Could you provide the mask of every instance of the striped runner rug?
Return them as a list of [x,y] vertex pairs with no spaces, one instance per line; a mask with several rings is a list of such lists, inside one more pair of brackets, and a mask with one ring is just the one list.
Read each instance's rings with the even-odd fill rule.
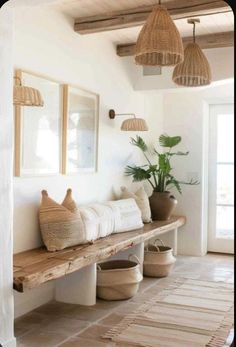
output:
[[233,324],[233,284],[192,279],[178,278],[171,284],[157,295],[143,305],[135,312],[126,316],[120,323],[105,334],[102,338],[112,340],[120,347],[223,347],[226,341]]

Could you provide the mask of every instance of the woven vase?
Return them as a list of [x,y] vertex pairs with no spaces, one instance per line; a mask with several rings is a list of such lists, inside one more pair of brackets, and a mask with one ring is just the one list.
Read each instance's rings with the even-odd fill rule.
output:
[[143,27],[139,35],[138,40],[136,45],[136,49],[135,60],[138,65],[159,66],[173,66],[183,61],[184,57],[183,43],[178,30],[165,7],[159,5],[154,8],[152,12],[149,16],[146,23]]
[[44,106],[44,103],[42,97],[40,93],[37,89],[29,87],[21,86],[14,86],[13,95],[13,101],[14,105],[27,106],[35,106],[40,107]]
[[210,66],[208,61],[205,55],[201,49],[198,44],[193,42],[187,45],[184,52],[184,61],[175,67],[173,74],[173,81],[178,85],[190,87],[195,87],[207,85],[211,83],[212,78]]

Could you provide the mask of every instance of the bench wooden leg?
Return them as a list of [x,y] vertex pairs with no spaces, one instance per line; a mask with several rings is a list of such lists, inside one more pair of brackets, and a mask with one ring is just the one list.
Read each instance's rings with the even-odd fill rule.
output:
[[55,299],[58,301],[67,303],[83,305],[87,306],[91,306],[96,304],[96,279],[97,281],[96,272],[96,263],[86,267],[78,271],[68,275],[60,279],[56,280]]

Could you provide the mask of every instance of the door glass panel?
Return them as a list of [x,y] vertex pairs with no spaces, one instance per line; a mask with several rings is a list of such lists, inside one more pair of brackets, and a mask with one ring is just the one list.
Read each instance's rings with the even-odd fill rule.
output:
[[217,118],[217,127],[218,131],[217,138],[217,162],[233,162],[234,160],[234,115],[225,114],[219,114]]
[[228,238],[233,239],[234,234],[233,230],[234,226],[234,209],[233,207],[223,206],[217,206],[217,210],[216,227],[216,237],[219,238]]
[[227,165],[221,164],[223,165],[217,165],[217,204],[234,204],[234,166],[232,165]]

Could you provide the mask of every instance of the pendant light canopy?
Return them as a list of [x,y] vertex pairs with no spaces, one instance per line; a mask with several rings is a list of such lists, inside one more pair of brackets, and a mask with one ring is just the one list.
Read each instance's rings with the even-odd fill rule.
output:
[[15,77],[16,81],[18,81],[14,87],[13,94],[13,103],[14,105],[23,106],[28,106],[43,107],[44,103],[41,94],[37,89],[25,86],[22,86],[21,80],[19,77]]
[[111,109],[109,112],[109,117],[110,119],[114,119],[117,116],[125,116],[129,115],[130,117],[131,115],[135,118],[129,118],[123,121],[121,128],[122,131],[148,131],[148,126],[145,120],[141,118],[137,118],[134,114],[116,114],[114,110]]
[[155,6],[152,12],[149,16],[146,23],[143,27],[140,33],[137,41],[136,48],[135,60],[138,65],[159,66],[173,66],[183,61],[184,57],[183,43],[177,28],[165,7],[161,6],[159,1],[159,5]]
[[185,49],[184,54],[184,61],[176,66],[173,73],[173,80],[177,85],[191,87],[195,87],[209,85],[212,79],[211,70],[209,63],[205,55],[199,46],[196,42],[195,35],[195,29],[196,23],[199,23],[201,21],[198,19],[189,19],[188,22],[189,24],[193,24],[193,43],[188,44]]

